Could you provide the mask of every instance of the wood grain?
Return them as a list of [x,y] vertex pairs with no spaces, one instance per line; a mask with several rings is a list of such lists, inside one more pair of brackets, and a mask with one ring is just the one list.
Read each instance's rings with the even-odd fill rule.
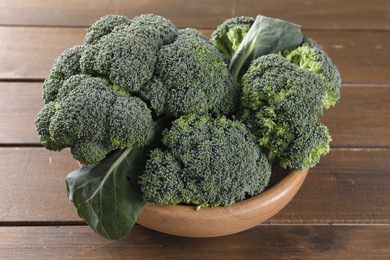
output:
[[0,222],[8,221],[12,222],[23,221],[41,222],[48,221],[66,221],[79,220],[76,212],[72,204],[68,200],[66,195],[65,178],[68,173],[78,168],[78,164],[71,157],[69,150],[66,150],[60,153],[46,151],[42,148],[4,148],[0,150],[0,191],[1,205]]
[[31,79],[42,79],[46,78],[50,70],[55,59],[66,49],[78,44],[82,44],[85,34],[85,29],[63,28],[38,28],[16,27],[0,27],[0,56],[2,60],[0,64],[0,79],[16,79],[20,80]]
[[341,223],[358,224],[368,223],[373,224],[390,224],[390,149],[333,149],[328,156],[322,158],[320,162],[315,168],[311,169],[305,183],[293,201],[281,212],[274,218],[269,221],[269,223],[288,223],[292,224],[301,223],[320,223],[337,224]]
[[255,16],[259,14],[291,21],[300,24],[305,28],[316,29],[390,29],[390,23],[388,17],[389,5],[387,0],[376,0],[368,1],[362,0],[346,1],[330,0],[326,1],[314,0],[299,0],[295,1],[275,0],[216,0],[212,1],[204,0],[193,0],[184,2],[179,0],[153,1],[136,1],[132,0],[122,1],[89,0],[85,1],[69,0],[62,1],[60,6],[56,0],[43,0],[31,2],[23,0],[0,0],[0,25],[33,25],[56,26],[88,26],[100,17],[107,14],[113,13],[125,15],[132,17],[145,13],[154,13],[162,15],[170,19],[176,24],[181,27],[214,28],[225,19],[242,15]]
[[87,226],[36,227],[0,227],[0,259],[63,259],[63,257],[81,259],[161,259],[161,257],[168,259],[295,259],[386,259],[390,254],[390,226],[312,226],[308,225],[288,226],[268,226],[262,225],[241,233],[224,237],[210,238],[181,238],[151,231],[139,226],[135,227],[127,238],[117,241],[106,240],[93,233]]
[[[291,224],[304,223],[316,224],[321,223],[330,223],[334,224],[345,223],[352,224],[371,223],[390,224],[390,203],[388,199],[390,195],[390,149],[375,149],[371,150],[359,149],[334,149],[317,167],[311,170],[303,186],[291,203],[277,215],[269,220],[268,223],[287,223]],[[82,223],[77,215],[73,205],[67,201],[65,186],[65,178],[67,174],[79,166],[71,157],[68,150],[61,152],[53,152],[47,151],[42,148],[0,148],[0,197],[2,201],[0,205],[0,223],[6,224],[41,223],[53,224],[58,223],[75,222]]]
[[[346,84],[342,86],[341,98],[341,102],[334,108],[327,110],[321,121],[328,126],[333,139],[331,145],[334,147],[390,147],[390,107],[390,85],[352,85]],[[24,145],[28,144],[39,145],[39,140],[34,125],[35,117],[44,105],[41,96],[41,91],[42,83],[0,82],[0,110],[3,114],[0,118],[0,146],[9,145]]]
[[[23,80],[27,79],[42,80],[47,77],[49,71],[54,61],[65,49],[82,43],[85,35],[85,28],[63,28],[41,27],[0,27],[0,56],[3,60],[0,64],[0,80]],[[333,60],[337,66],[342,76],[345,83],[390,83],[390,65],[387,57],[390,57],[390,49],[385,47],[390,45],[390,33],[383,31],[307,31],[303,32],[310,36],[320,44]],[[211,30],[202,30],[208,37],[211,33]]]
[[36,132],[34,123],[36,115],[42,108],[44,104],[41,94],[42,83],[22,83],[0,82],[0,109],[1,113],[0,122],[0,144],[39,144],[39,138]]
[[330,146],[337,147],[390,147],[390,85],[352,85],[344,84],[341,90],[341,100],[336,107],[325,111],[321,121],[328,127],[333,140]]

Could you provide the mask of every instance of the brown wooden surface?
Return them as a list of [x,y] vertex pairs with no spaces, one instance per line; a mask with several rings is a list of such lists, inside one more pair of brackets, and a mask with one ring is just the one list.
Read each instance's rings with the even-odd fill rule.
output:
[[341,102],[335,107],[325,111],[321,121],[329,128],[332,138],[331,146],[336,147],[390,147],[390,84],[378,85],[369,84],[359,85],[352,85],[346,84],[342,86],[341,95]]
[[[107,1],[103,0],[67,1],[42,0],[32,1],[17,0],[11,1],[0,0],[0,248],[0,259],[55,259],[72,258],[121,259],[125,258],[144,259],[168,258],[191,259],[303,259],[390,259],[390,11],[390,2],[386,0],[362,1],[279,0],[149,1]],[[77,215],[76,211],[66,197],[65,176],[78,167],[68,151],[50,152],[41,147],[34,126],[35,115],[42,108],[41,85],[55,59],[64,49],[83,42],[86,27],[102,15],[110,13],[124,14],[131,17],[150,12],[162,14],[181,27],[196,27],[209,36],[215,26],[231,16],[261,14],[285,19],[302,25],[304,33],[320,43],[338,67],[344,80],[341,102],[334,109],[328,110],[322,120],[328,126],[333,138],[331,153],[311,170],[302,188],[290,204],[278,214],[261,225],[245,232],[220,238],[198,239],[175,237],[151,231],[137,225],[126,239],[119,241],[108,241],[93,233]]]
[[88,26],[100,17],[109,13],[121,14],[133,17],[143,13],[154,13],[162,15],[170,19],[179,27],[213,28],[227,18],[241,15],[252,16],[260,14],[272,17],[277,17],[297,23],[308,29],[390,29],[389,17],[390,5],[388,0],[354,0],[348,1],[330,0],[326,1],[318,0],[297,0],[293,1],[279,0],[212,0],[187,0],[184,5],[182,0],[144,1],[125,0],[123,1],[85,0],[81,3],[77,0],[64,0],[60,2],[53,0],[43,0],[31,2],[24,0],[0,0],[0,25],[33,25],[56,26]]
[[[62,51],[75,45],[82,44],[85,36],[86,28],[64,28],[42,27],[0,27],[0,57],[3,57],[0,67],[0,79],[6,79],[19,80],[28,79],[43,80],[47,75],[54,61]],[[390,34],[386,31],[324,31],[304,30],[304,33],[311,37],[320,44],[333,60],[337,66],[345,83],[390,83],[390,64],[387,59],[390,55],[390,48],[386,48],[390,43]],[[213,30],[202,30],[206,35],[210,35]]]
[[44,104],[42,97],[42,83],[0,82],[0,109],[1,113],[0,122],[0,144],[17,144],[21,145],[26,144],[33,144],[37,145],[39,142],[39,138],[34,125],[36,115],[42,108]]
[[390,226],[315,226],[309,225],[281,226],[260,225],[250,230],[226,237],[206,238],[186,238],[167,235],[148,230],[139,226],[133,229],[130,236],[120,241],[112,242],[97,236],[88,228],[84,226],[36,227],[0,227],[0,258],[5,259],[14,258],[15,255],[22,255],[27,259],[61,259],[66,258],[91,259],[279,259],[386,259],[390,252]]

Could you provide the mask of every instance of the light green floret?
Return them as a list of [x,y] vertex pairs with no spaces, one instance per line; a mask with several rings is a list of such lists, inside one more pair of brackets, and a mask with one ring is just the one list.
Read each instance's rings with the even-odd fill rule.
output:
[[256,195],[263,191],[268,184],[271,173],[271,166],[257,144],[255,138],[242,122],[229,120],[224,117],[216,119],[205,116],[190,115],[181,117],[173,122],[172,127],[164,132],[163,137],[164,148],[155,149],[151,153],[144,172],[139,179],[145,202],[149,204],[190,204],[200,206],[226,206],[242,200],[249,196]]
[[339,101],[340,97],[340,89],[342,80],[339,72],[328,55],[325,52],[317,43],[308,37],[304,37],[304,41],[299,47],[281,52],[281,55],[286,58],[291,62],[300,66],[301,68],[312,71],[320,75],[325,78],[323,86],[326,91],[323,103],[324,110],[334,106]]
[[258,139],[260,145],[268,152],[268,156],[271,161],[277,161],[284,168],[299,170],[312,167],[319,162],[320,157],[328,153],[329,149],[330,136],[326,127],[319,123],[318,118],[323,112],[322,105],[325,92],[323,87],[324,78],[314,72],[303,69],[277,54],[268,54],[253,61],[249,69],[243,77],[242,83],[243,87],[242,98],[241,120],[249,127]]
[[222,24],[218,26],[216,30],[212,33],[211,38],[212,43],[216,46],[219,51],[223,54],[230,60],[238,48],[239,45],[251,27],[255,19],[251,17],[240,16],[225,20]]

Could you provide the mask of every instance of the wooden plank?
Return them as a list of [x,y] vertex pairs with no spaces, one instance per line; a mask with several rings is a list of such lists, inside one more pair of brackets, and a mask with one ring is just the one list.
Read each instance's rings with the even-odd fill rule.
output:
[[[350,85],[346,84],[342,86],[341,101],[336,107],[326,111],[322,120],[328,127],[333,139],[331,145],[334,147],[390,147],[390,108],[390,85]],[[18,144],[23,145],[28,144],[39,145],[39,139],[36,132],[34,124],[35,118],[37,114],[43,106],[43,102],[41,96],[41,83],[0,82],[0,110],[3,114],[0,118],[0,145]]]
[[189,238],[177,237],[151,231],[139,226],[135,227],[127,238],[117,241],[110,241],[100,237],[84,226],[38,227],[0,227],[0,259],[61,259],[65,256],[69,258],[86,259],[178,259],[239,259],[376,259],[388,259],[390,255],[390,226],[266,226],[262,225],[241,233],[224,237],[210,238]]
[[39,138],[36,132],[34,123],[36,115],[42,108],[44,104],[41,94],[41,89],[42,83],[20,83],[0,82],[0,109],[1,113],[0,122],[0,143],[5,144],[39,144]]
[[[345,223],[349,224],[364,223],[375,223],[390,224],[390,171],[390,149],[361,150],[357,149],[334,149],[317,167],[311,170],[302,188],[291,204],[277,215],[268,221],[268,223],[290,224],[305,223],[330,223],[334,224]],[[4,198],[0,204],[0,222],[13,224],[37,222],[42,223],[63,223],[80,221],[73,206],[67,200],[64,180],[67,174],[79,166],[71,157],[68,150],[64,152],[50,152],[40,148],[0,148],[0,198]]]
[[282,211],[272,219],[267,222],[272,223],[288,223],[292,224],[301,223],[308,223],[317,224],[321,223],[336,224],[342,223],[355,224],[369,223],[372,224],[390,224],[390,149],[333,149],[328,156],[322,158],[320,163],[314,168],[310,170],[306,181],[293,201]]
[[28,221],[35,222],[50,221],[79,220],[76,212],[73,206],[68,200],[66,195],[65,178],[68,173],[78,168],[77,162],[72,159],[68,149],[60,153],[46,151],[42,148],[4,148],[0,150],[0,176],[1,182],[0,187],[0,197],[2,198],[0,218],[0,222],[8,221],[11,222],[21,222]]
[[15,27],[0,27],[0,56],[2,61],[0,65],[0,79],[42,79],[46,78],[50,70],[55,59],[66,49],[78,44],[82,44],[85,34],[85,29],[63,28],[37,28]]
[[390,29],[390,24],[388,18],[390,7],[387,0],[374,0],[370,1],[360,0],[354,0],[353,2],[332,0],[326,1],[313,0],[309,1],[305,0],[290,1],[278,0],[264,0],[260,1],[244,0],[217,0],[213,1],[201,0],[182,1],[178,0],[154,1],[120,1],[88,0],[81,3],[76,0],[61,1],[61,6],[54,0],[27,2],[23,0],[15,0],[11,1],[0,0],[0,24],[5,25],[83,26],[88,26],[104,14],[115,13],[133,17],[145,13],[154,13],[162,15],[170,19],[176,24],[181,27],[214,28],[226,18],[243,15],[255,16],[259,14],[291,21],[300,24],[305,28],[316,29]]
[[[0,80],[9,79],[14,80],[33,79],[37,79],[41,80],[47,77],[49,71],[54,61],[63,50],[78,44],[82,44],[85,34],[85,28],[17,27],[0,27],[0,56],[3,60],[0,64]],[[390,49],[385,47],[390,45],[390,34],[384,31],[311,31],[306,30],[305,33],[317,41],[328,53],[338,67],[345,83],[390,83],[390,66],[387,59],[390,55]],[[211,35],[211,30],[202,30],[207,35]]]
[[345,84],[341,90],[341,101],[333,108],[326,111],[321,121],[328,127],[333,140],[330,145],[337,147],[390,147],[390,90],[389,85],[351,85]]
[[390,66],[387,57],[390,57],[390,49],[385,46],[390,46],[390,33],[383,31],[368,31],[370,32],[354,31],[345,32],[337,31],[320,32],[308,30],[306,34],[320,44],[322,48],[326,51],[338,68],[344,83],[386,83],[390,82]]

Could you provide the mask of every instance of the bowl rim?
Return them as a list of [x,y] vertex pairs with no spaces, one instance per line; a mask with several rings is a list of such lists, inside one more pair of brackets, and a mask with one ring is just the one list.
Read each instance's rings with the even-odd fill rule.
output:
[[[289,203],[301,187],[307,175],[309,169],[305,169],[301,171],[292,171],[271,187],[258,195],[233,204],[229,206],[207,207],[195,210],[196,206],[178,205],[146,205],[138,218],[137,223],[145,227],[158,231],[174,235],[194,237],[208,237],[226,235],[236,233],[252,227],[275,215]],[[219,223],[225,221],[232,226],[220,231],[217,227],[213,228],[212,224],[219,226]],[[192,225],[196,226],[198,230],[191,230],[185,231],[185,225]],[[243,223],[232,222],[230,224],[230,219],[234,219]],[[210,226],[204,229],[202,225]]]

